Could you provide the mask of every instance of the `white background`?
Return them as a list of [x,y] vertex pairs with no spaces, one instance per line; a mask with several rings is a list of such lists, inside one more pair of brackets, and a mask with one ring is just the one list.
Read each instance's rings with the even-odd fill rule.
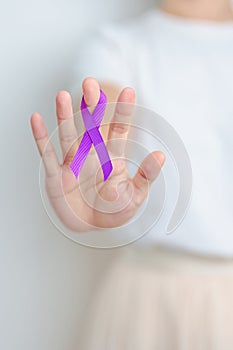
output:
[[0,251],[0,348],[6,350],[85,350],[78,347],[77,331],[79,318],[85,310],[86,297],[104,271],[103,267],[108,267],[111,259],[115,252],[84,248],[70,241],[57,231],[48,218],[41,201],[38,182],[39,157],[31,133],[29,122],[30,115],[35,111],[39,111],[45,118],[50,134],[56,126],[55,115],[55,96],[59,90],[70,88],[72,66],[74,62],[73,54],[76,42],[88,27],[94,27],[103,22],[134,15],[153,4],[153,0],[103,0],[99,1],[89,0],[46,1],[10,0],[1,4],[0,17],[0,69],[1,133],[0,137],[1,151],[1,177],[0,186],[1,190]]

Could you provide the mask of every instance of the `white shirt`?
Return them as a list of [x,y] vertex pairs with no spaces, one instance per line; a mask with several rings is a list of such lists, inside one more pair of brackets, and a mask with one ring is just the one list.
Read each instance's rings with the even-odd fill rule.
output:
[[92,76],[101,81],[109,81],[122,86],[131,86],[135,89],[138,103],[156,111],[168,121],[176,130],[185,144],[191,160],[193,173],[193,192],[191,204],[188,213],[183,222],[173,234],[169,236],[164,235],[158,228],[154,228],[142,242],[154,242],[206,254],[215,254],[223,256],[233,256],[233,114],[233,22],[222,23],[187,20],[166,14],[159,10],[151,10],[134,19],[115,24],[107,25],[98,30],[95,34],[84,39],[77,51],[77,63],[74,70],[74,82],[73,93],[80,89],[82,80],[88,76]]

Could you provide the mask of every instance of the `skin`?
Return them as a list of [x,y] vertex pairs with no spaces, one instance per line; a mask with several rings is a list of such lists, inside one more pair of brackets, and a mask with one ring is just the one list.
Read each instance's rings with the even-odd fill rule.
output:
[[232,8],[231,1],[227,0],[163,0],[160,7],[166,12],[170,13],[170,14],[187,18],[197,20],[202,20],[222,22],[225,21],[233,21],[233,13]]
[[[127,138],[131,116],[135,99],[135,93],[132,88],[127,87],[120,91],[120,87],[102,82],[101,84],[92,77],[87,77],[82,84],[82,88],[85,101],[92,111],[97,103],[100,95],[100,87],[106,94],[109,102],[124,102],[128,104],[118,104],[109,127],[101,130],[102,135],[106,142],[110,156],[113,161],[113,170],[108,180],[104,183],[101,171],[95,175],[98,164],[95,151],[91,151],[83,167],[78,183],[69,167],[79,144],[73,118],[72,102],[70,94],[65,91],[60,91],[56,97],[56,107],[57,121],[59,128],[60,143],[63,156],[62,164],[59,164],[55,150],[49,139],[45,124],[41,115],[36,112],[31,115],[31,127],[40,154],[44,164],[46,175],[46,187],[49,199],[57,215],[65,226],[76,232],[89,231],[93,229],[105,229],[120,226],[133,217],[147,196],[151,184],[157,177],[165,161],[165,155],[159,151],[154,151],[146,157],[133,178],[129,177],[124,160],[118,158],[124,156],[124,142]],[[194,19],[221,21],[233,20],[230,2],[225,0],[164,0],[160,6],[163,11],[178,16]],[[121,146],[113,142],[114,138],[120,140]],[[122,123],[123,119],[127,124]]]
[[[32,131],[46,170],[46,187],[49,199],[56,213],[65,226],[76,232],[88,231],[94,228],[101,229],[116,227],[123,224],[133,217],[147,196],[149,185],[155,180],[164,162],[164,155],[158,151],[149,154],[142,163],[134,177],[130,178],[126,168],[124,160],[113,157],[122,157],[124,152],[124,140],[126,140],[129,128],[127,124],[119,122],[123,120],[129,124],[135,98],[134,90],[130,88],[124,88],[118,98],[118,102],[127,102],[127,105],[118,104],[109,127],[107,138],[107,145],[110,156],[113,161],[113,171],[105,183],[100,170],[95,178],[95,173],[98,166],[98,161],[94,149],[88,157],[80,174],[80,184],[75,178],[69,167],[78,146],[76,130],[73,119],[72,103],[70,93],[61,90],[56,97],[56,104],[57,120],[59,128],[60,142],[63,155],[63,163],[59,164],[55,150],[49,139],[42,116],[38,113],[33,113],[31,120]],[[96,104],[99,98],[100,85],[94,78],[88,78],[83,81],[83,93],[88,106]],[[114,144],[111,140],[120,138],[122,146]],[[102,206],[102,198],[107,205]]]

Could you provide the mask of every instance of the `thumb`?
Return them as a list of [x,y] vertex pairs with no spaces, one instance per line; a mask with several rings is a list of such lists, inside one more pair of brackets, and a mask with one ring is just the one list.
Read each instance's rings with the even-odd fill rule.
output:
[[139,205],[141,205],[147,195],[149,189],[149,185],[156,179],[159,174],[162,167],[165,161],[165,156],[162,152],[158,151],[157,151],[150,153],[143,161],[133,179],[133,183],[135,188],[136,189],[135,194],[137,197],[137,201]]

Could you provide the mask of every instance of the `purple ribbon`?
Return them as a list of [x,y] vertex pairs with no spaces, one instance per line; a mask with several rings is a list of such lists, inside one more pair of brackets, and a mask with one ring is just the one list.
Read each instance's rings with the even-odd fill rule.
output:
[[105,112],[107,99],[105,95],[101,89],[100,92],[100,98],[96,107],[93,113],[91,114],[88,109],[83,96],[81,103],[81,111],[84,123],[86,130],[84,134],[78,149],[70,166],[70,167],[76,178],[77,178],[82,167],[93,144],[96,150],[102,169],[104,177],[104,181],[107,180],[113,168],[108,152],[103,139],[100,133],[99,128]]

